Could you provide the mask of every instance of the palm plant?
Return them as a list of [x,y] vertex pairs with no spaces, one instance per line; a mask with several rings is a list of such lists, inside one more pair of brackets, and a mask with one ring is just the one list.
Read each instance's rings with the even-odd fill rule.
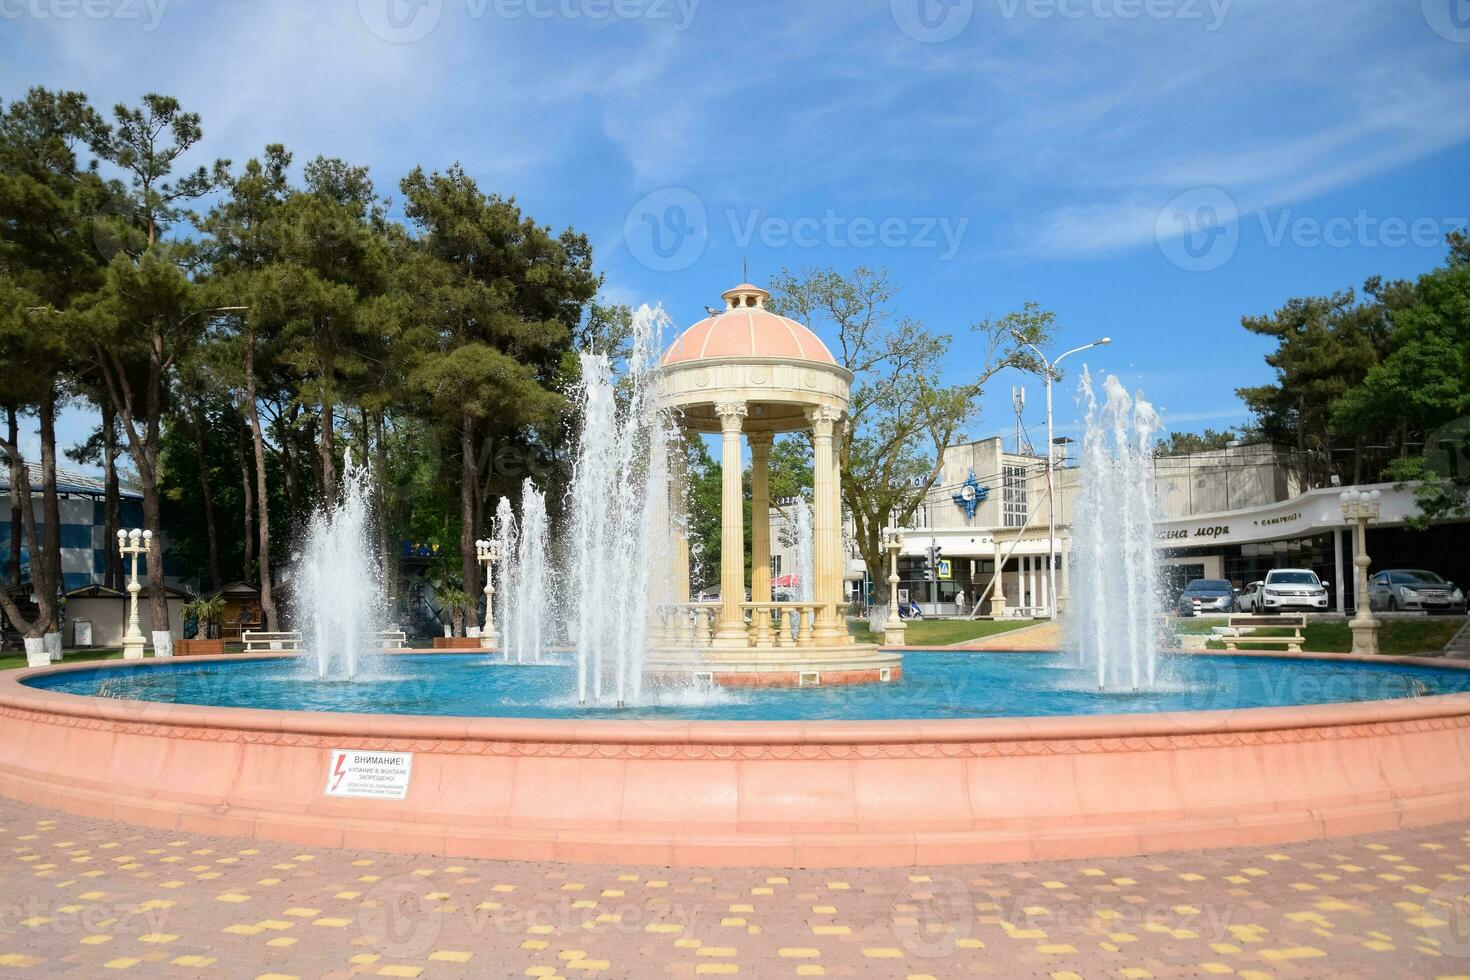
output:
[[444,611],[450,611],[452,618],[452,632],[454,636],[463,636],[465,615],[468,610],[473,607],[477,600],[470,593],[458,588],[445,588],[437,591],[436,595],[441,605],[441,618]]
[[202,629],[205,638],[214,639],[218,637],[218,629],[224,606],[223,595],[217,594],[209,597],[196,597],[183,607],[184,616],[195,620]]

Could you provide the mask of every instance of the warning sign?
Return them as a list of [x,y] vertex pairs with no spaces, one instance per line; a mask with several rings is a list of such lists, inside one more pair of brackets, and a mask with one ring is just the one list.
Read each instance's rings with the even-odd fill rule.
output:
[[411,775],[413,754],[409,753],[333,749],[331,755],[325,795],[331,796],[401,800],[406,798]]

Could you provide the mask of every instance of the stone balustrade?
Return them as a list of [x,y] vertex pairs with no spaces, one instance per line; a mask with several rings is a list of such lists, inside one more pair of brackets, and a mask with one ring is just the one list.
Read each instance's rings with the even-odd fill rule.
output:
[[[748,648],[754,649],[774,649],[812,646],[814,642],[814,627],[821,604],[814,602],[768,602],[742,602]],[[722,607],[719,602],[666,604],[657,609],[656,636],[662,645],[700,649],[712,646]]]

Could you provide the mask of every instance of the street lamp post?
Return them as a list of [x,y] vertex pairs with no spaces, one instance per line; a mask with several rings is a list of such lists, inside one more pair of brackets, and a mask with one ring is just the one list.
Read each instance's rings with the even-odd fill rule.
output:
[[1375,489],[1367,492],[1352,490],[1342,492],[1339,496],[1345,521],[1356,525],[1355,548],[1355,614],[1349,625],[1353,636],[1352,652],[1356,655],[1374,655],[1378,653],[1378,631],[1381,624],[1372,617],[1368,594],[1368,573],[1370,562],[1366,546],[1366,534],[1368,521],[1379,519],[1381,508],[1381,492]]
[[492,539],[476,540],[477,559],[485,566],[485,583],[484,590],[486,605],[484,621],[480,635],[480,648],[485,649],[494,649],[498,644],[498,637],[495,626],[493,606],[494,588],[494,563],[500,560],[501,556],[500,542]]
[[1037,356],[1045,366],[1045,389],[1047,428],[1045,473],[1047,482],[1048,522],[1049,541],[1048,546],[1047,581],[1048,616],[1054,622],[1057,617],[1057,595],[1055,575],[1056,535],[1054,478],[1054,449],[1052,383],[1056,378],[1060,364],[1068,356],[1093,348],[1110,344],[1111,338],[1105,337],[1064,352],[1053,361],[1049,361],[1041,350],[1034,344],[1024,340],[1016,333],[1017,339]]
[[145,640],[140,628],[139,615],[139,595],[141,588],[138,576],[138,556],[148,553],[152,532],[135,528],[130,530],[120,529],[117,533],[120,554],[131,556],[131,569],[127,589],[129,596],[129,618],[123,642],[123,657],[128,660],[143,659]]
[[902,533],[895,526],[883,529],[883,546],[890,556],[890,571],[888,576],[889,592],[888,614],[884,627],[884,643],[888,646],[902,646],[905,642],[906,626],[899,613],[898,587],[900,580],[897,566],[898,556],[902,546]]

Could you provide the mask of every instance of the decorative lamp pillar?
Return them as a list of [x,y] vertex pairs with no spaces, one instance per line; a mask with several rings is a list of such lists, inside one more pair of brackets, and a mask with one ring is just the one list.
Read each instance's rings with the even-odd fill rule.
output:
[[1355,588],[1355,615],[1349,623],[1353,638],[1352,652],[1356,655],[1374,655],[1378,653],[1378,631],[1381,624],[1372,617],[1369,600],[1368,577],[1370,562],[1366,546],[1367,523],[1380,517],[1381,509],[1381,492],[1377,489],[1367,492],[1352,490],[1342,492],[1339,497],[1345,521],[1356,526],[1354,565],[1356,569]]
[[717,403],[714,410],[721,424],[722,442],[721,468],[722,480],[721,519],[721,615],[714,642],[716,646],[747,646],[747,636],[743,607],[745,588],[744,528],[743,523],[744,498],[741,435],[748,408],[743,400]]
[[902,533],[896,528],[885,528],[883,532],[883,547],[888,552],[890,569],[888,578],[889,590],[888,617],[884,625],[884,644],[890,646],[900,646],[905,644],[906,625],[899,614],[899,603],[898,588],[900,580],[898,570],[898,557],[902,547]]
[[498,636],[495,625],[493,608],[494,586],[494,563],[501,559],[500,541],[495,540],[476,540],[477,559],[485,566],[485,581],[484,592],[486,604],[486,611],[479,639],[481,649],[493,649],[498,646]]
[[139,612],[139,595],[142,589],[138,575],[138,557],[148,552],[151,539],[151,531],[134,528],[130,530],[118,530],[119,553],[131,557],[130,577],[127,586],[129,597],[128,623],[123,642],[123,659],[131,660],[144,659],[145,639],[140,627]]

